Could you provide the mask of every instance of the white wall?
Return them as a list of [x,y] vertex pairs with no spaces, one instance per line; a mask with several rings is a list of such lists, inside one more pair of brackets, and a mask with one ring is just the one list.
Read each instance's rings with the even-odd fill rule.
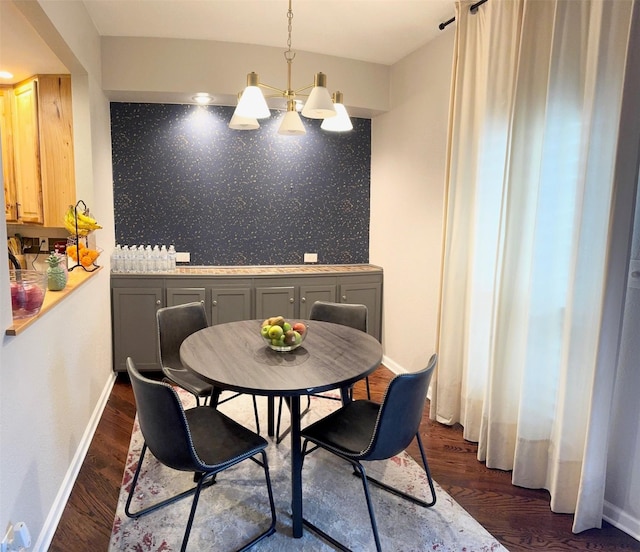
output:
[[394,65],[391,72],[390,111],[372,120],[371,215],[370,262],[384,267],[383,328],[384,362],[395,371],[412,371],[424,367],[435,349],[439,304],[446,147],[454,30],[450,27],[439,37]]
[[[108,254],[105,268],[69,297],[16,337],[3,336],[0,357],[0,528],[2,535],[9,524],[24,521],[30,529],[34,550],[45,550],[52,536],[88,444],[112,385],[109,275]],[[76,167],[79,198],[85,199],[105,227],[96,237],[98,245],[109,251],[113,244],[113,212],[110,149],[109,106],[101,89],[99,40],[81,3],[56,2],[43,5],[34,2],[21,4],[20,9],[58,56],[72,70]],[[10,321],[7,263],[0,265],[0,294],[2,333]],[[0,221],[3,234],[5,221]]]

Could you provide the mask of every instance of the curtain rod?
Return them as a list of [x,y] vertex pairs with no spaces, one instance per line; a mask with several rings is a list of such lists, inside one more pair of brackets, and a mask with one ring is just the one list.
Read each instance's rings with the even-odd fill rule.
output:
[[[476,3],[471,5],[469,9],[470,13],[474,13],[479,9],[477,8],[489,0],[480,0]],[[447,26],[455,21],[455,17],[453,17],[448,20],[444,22],[441,22],[438,26],[440,30],[444,30]]]

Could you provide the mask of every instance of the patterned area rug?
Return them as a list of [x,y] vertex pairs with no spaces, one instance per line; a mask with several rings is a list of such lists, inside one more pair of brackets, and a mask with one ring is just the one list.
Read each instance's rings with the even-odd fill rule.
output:
[[[475,552],[506,551],[504,547],[436,484],[437,504],[428,510],[372,486],[371,491],[383,549],[390,552]],[[218,475],[217,484],[202,491],[188,545],[188,551],[221,551],[237,549],[269,525],[269,509],[263,470],[252,462],[245,462]],[[306,458],[303,470],[303,503],[304,517],[355,551],[376,550],[361,483],[352,473],[350,465],[319,449]],[[135,520],[125,516],[124,507],[141,448],[142,438],[136,418],[113,526],[109,551],[166,552],[180,549],[191,501],[189,497]],[[267,452],[277,511],[277,532],[251,549],[257,551],[332,551],[333,547],[306,529],[302,539],[293,539],[291,530],[289,442],[287,437],[280,445],[270,442]],[[193,486],[192,474],[178,472],[162,466],[147,452],[132,507],[135,511],[160,499]],[[424,470],[404,453],[386,462],[370,462],[365,467],[370,475],[426,499],[429,493]],[[220,410],[251,429],[256,429],[250,397],[242,396],[221,405]],[[327,414],[340,404],[336,401],[312,398],[311,410],[302,421],[303,426]],[[258,397],[262,434],[266,434],[266,398]],[[180,396],[186,408],[194,406],[194,399],[187,393],[180,391]],[[282,427],[287,427],[289,412],[285,410]]]

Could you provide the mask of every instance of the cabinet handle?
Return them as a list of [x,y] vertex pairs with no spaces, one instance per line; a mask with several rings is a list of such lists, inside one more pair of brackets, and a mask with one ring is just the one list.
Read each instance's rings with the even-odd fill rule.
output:
[[20,218],[20,210],[19,212],[20,207],[20,203],[16,202],[16,220],[19,220]]
[[306,298],[304,297],[301,298],[301,303],[306,303]]
[[347,297],[348,296],[344,295],[342,296],[342,300],[346,302],[347,301]]
[[290,298],[289,301],[292,305],[294,302],[294,298]]
[[217,306],[217,301],[214,300],[212,303],[212,304],[214,307]]

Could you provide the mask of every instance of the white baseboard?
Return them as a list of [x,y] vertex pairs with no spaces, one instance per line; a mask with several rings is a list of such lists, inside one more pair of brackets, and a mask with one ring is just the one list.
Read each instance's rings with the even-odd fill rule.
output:
[[606,501],[604,502],[603,519],[612,525],[631,536],[640,542],[640,519],[634,518],[627,512],[623,511],[618,507]]
[[382,364],[390,370],[395,374],[407,373],[409,371],[404,368],[385,355],[383,355]]
[[85,458],[98,424],[108,401],[117,375],[113,373],[109,378],[105,385],[76,451],[51,508],[33,548],[33,552],[46,552],[50,545],[65,507]]
[[[392,360],[388,357],[383,355],[382,364],[395,374],[409,373],[409,371],[404,368]],[[431,386],[430,386],[427,394],[427,398],[431,401]]]

